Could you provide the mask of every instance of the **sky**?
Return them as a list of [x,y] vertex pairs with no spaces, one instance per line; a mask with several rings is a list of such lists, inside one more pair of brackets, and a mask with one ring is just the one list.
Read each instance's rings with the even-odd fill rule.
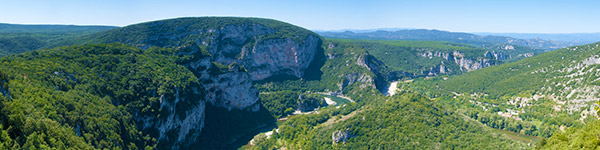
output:
[[25,24],[61,24],[84,25],[105,25],[122,26],[149,21],[180,17],[209,16],[233,16],[269,18],[283,21],[313,30],[369,29],[386,28],[403,28],[434,29],[458,32],[530,33],[585,33],[600,32],[600,1],[596,0],[447,0],[296,0],[166,0],[162,1],[154,0],[0,0],[0,23]]

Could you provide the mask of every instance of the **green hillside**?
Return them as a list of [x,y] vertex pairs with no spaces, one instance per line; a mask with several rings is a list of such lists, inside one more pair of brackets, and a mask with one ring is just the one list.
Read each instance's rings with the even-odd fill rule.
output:
[[457,74],[461,73],[460,66],[452,62],[454,60],[446,60],[440,57],[436,58],[429,58],[421,56],[423,54],[427,52],[435,52],[452,53],[456,51],[464,53],[465,57],[474,59],[481,58],[485,58],[484,54],[487,50],[464,44],[456,44],[447,42],[429,41],[394,41],[372,40],[345,40],[343,41],[362,45],[369,53],[382,61],[394,70],[418,75],[425,71],[429,71],[431,67],[437,67],[445,63],[447,67],[455,71],[451,74]]
[[541,149],[598,149],[600,142],[597,135],[600,134],[600,121],[595,121],[588,124],[581,128],[572,128],[566,131],[567,132],[558,133],[554,135],[550,138],[542,140],[538,143],[536,148]]
[[84,26],[62,25],[29,25],[7,24],[0,24],[0,57],[36,50],[47,48],[51,48],[57,44],[55,43],[61,43],[68,39],[76,38],[80,36],[116,28],[111,26]]
[[[252,148],[259,149],[282,149],[286,148],[291,149],[392,149],[400,147],[410,149],[522,149],[526,147],[524,143],[513,140],[457,112],[451,111],[445,107],[423,97],[412,93],[407,93],[389,98],[380,97],[372,99],[373,103],[368,104],[351,113],[340,116],[330,116],[329,109],[320,112],[322,113],[292,117],[281,125],[269,138],[259,135],[255,140],[260,141]],[[335,142],[332,136],[341,134],[342,138]]]
[[[583,86],[587,85],[596,79],[592,72],[598,65],[594,62],[588,62],[590,59],[595,60],[599,50],[597,47],[598,44],[591,44],[582,46],[572,47],[555,51],[544,53],[534,57],[513,63],[492,67],[475,72],[452,78],[447,81],[443,82],[440,86],[445,89],[455,88],[455,92],[466,93],[480,92],[489,94],[495,97],[500,97],[506,95],[516,95],[523,92],[529,92],[529,94],[539,92],[559,92],[557,91],[543,91],[541,88],[545,86],[551,86],[550,83],[560,83],[573,84],[570,86]],[[577,83],[571,80],[578,77],[584,80]],[[573,73],[583,72],[581,74],[573,74]],[[564,77],[571,74],[573,76]]]
[[[526,144],[531,142],[511,138],[467,116],[464,110],[459,110],[450,102],[443,102],[431,100],[419,94],[405,92],[392,97],[387,97],[380,93],[369,94],[365,93],[365,89],[372,89],[372,85],[366,87],[364,83],[344,88],[341,92],[358,102],[349,106],[320,108],[317,114],[303,115],[294,115],[281,122],[271,136],[260,134],[253,139],[258,143],[245,148],[258,149],[351,149],[381,149],[402,147],[416,149],[516,149],[527,148]],[[326,56],[330,56],[320,70],[324,72],[320,81],[289,81],[265,83],[259,86],[261,91],[270,93],[277,92],[294,91],[335,91],[340,79],[348,74],[365,72],[369,66],[361,66],[356,63],[361,55],[368,55],[361,43],[336,40],[329,40],[324,43]],[[345,134],[347,138],[334,144],[332,137],[333,133]],[[370,76],[376,78],[375,73],[366,73]],[[385,69],[380,69],[380,74],[385,73]],[[292,103],[297,100],[291,96]],[[285,111],[282,107],[279,111]]]
[[545,53],[519,61],[487,68],[457,76],[428,79],[420,79],[399,84],[400,89],[407,91],[417,91],[450,105],[455,105],[455,109],[462,109],[470,117],[496,128],[539,137],[549,137],[555,133],[559,133],[569,127],[577,128],[594,121],[597,116],[595,104],[600,96],[596,91],[600,88],[598,82],[600,77],[597,73],[600,68],[598,43],[567,48]]
[[[371,149],[397,147],[456,149],[507,149],[532,148],[536,145],[552,149],[590,147],[594,146],[594,140],[586,139],[591,136],[585,131],[593,131],[596,111],[594,104],[598,100],[599,80],[598,70],[600,62],[598,44],[591,44],[562,49],[545,53],[518,61],[505,59],[509,63],[490,67],[454,76],[444,76],[407,80],[398,84],[400,90],[398,96],[386,97],[378,94],[356,100],[364,102],[351,112],[340,110],[324,109],[317,114],[294,116],[283,123],[269,136],[259,135],[254,139],[259,141],[253,148],[261,149],[274,148],[309,149]],[[384,62],[384,69],[378,69],[379,73],[390,73],[389,70],[409,70],[413,67],[427,64],[427,62],[415,63],[402,68],[403,63],[393,63],[400,58],[410,56],[410,62],[419,61],[413,52],[424,48],[453,51],[470,50],[474,56],[483,55],[480,48],[460,44],[452,45],[442,42],[435,42],[344,40],[332,40],[357,49],[362,49]],[[431,120],[440,121],[446,126],[428,124]],[[413,49],[403,50],[393,46],[413,47]],[[330,55],[327,48],[325,52],[329,59],[340,55]],[[351,62],[353,58],[346,58],[338,63]],[[454,139],[467,144],[453,143]],[[346,50],[346,54],[355,52]],[[480,137],[473,140],[469,137]],[[428,137],[429,132],[435,133]],[[270,88],[275,90],[277,85]],[[334,113],[339,110],[342,114]],[[440,115],[437,111],[445,112]],[[390,55],[395,51],[397,55]],[[476,145],[482,143],[486,145]]]
[[10,24],[0,23],[0,32],[3,33],[21,33],[25,32],[34,33],[66,33],[89,32],[98,32],[105,31],[110,29],[117,28],[118,27],[112,26],[89,26],[67,25],[28,25],[14,24]]
[[1,135],[0,146],[4,149],[45,149],[50,148],[71,149],[139,149],[156,147],[156,139],[136,126],[133,114],[154,116],[162,114],[158,95],[169,95],[174,93],[174,87],[185,89],[192,84],[198,84],[193,74],[184,67],[176,64],[181,58],[160,54],[171,49],[152,48],[144,51],[138,48],[128,47],[121,44],[101,44],[97,45],[73,46],[32,52],[8,57],[0,58],[1,96]]

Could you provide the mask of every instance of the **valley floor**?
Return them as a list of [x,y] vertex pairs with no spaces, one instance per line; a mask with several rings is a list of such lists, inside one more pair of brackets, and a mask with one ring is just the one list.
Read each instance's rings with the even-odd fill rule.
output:
[[[237,143],[244,142],[245,144],[238,149],[250,149],[254,145],[254,141],[257,137],[255,136],[264,135],[269,139],[275,129],[275,132],[279,132],[279,125],[286,121],[291,117],[298,115],[306,115],[315,113],[319,113],[319,109],[307,112],[303,112],[299,110],[297,110],[292,114],[288,116],[281,118],[277,119],[277,123],[273,126],[266,126],[257,130],[258,131],[251,134],[245,136],[250,136],[255,137],[249,140],[235,142]],[[347,97],[330,93],[320,92],[320,94],[324,96],[323,99],[325,100],[329,107],[334,106],[337,108],[343,107],[343,105],[350,103],[355,103],[353,100]],[[347,115],[343,116],[339,118],[331,118],[325,122],[318,126],[321,127],[327,126],[338,122],[343,121],[357,114],[361,110],[357,110]],[[261,94],[271,94],[266,92],[265,92]]]

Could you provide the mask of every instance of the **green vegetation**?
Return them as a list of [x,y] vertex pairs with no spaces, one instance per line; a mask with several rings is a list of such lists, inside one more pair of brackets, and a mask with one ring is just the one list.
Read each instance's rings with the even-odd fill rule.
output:
[[[485,46],[485,48],[478,47],[466,44],[461,44],[439,41],[410,41],[376,40],[362,40],[340,39],[334,39],[337,41],[360,46],[365,49],[368,53],[384,63],[392,71],[396,72],[397,78],[402,78],[408,75],[409,78],[431,76],[431,73],[441,75],[452,75],[461,74],[468,71],[460,66],[462,62],[458,62],[462,58],[481,63],[481,60],[486,60],[487,65],[496,65],[508,62],[513,62],[525,58],[524,54],[538,54],[539,52],[523,46],[513,46],[517,49],[503,49],[499,46]],[[442,73],[440,66],[444,66]]]
[[349,43],[360,45],[372,55],[382,61],[388,66],[395,71],[401,71],[407,73],[413,74],[416,76],[422,76],[424,72],[429,72],[433,66],[433,68],[438,67],[442,65],[446,66],[449,70],[454,70],[448,74],[458,74],[462,73],[460,66],[454,62],[451,56],[449,61],[441,57],[434,57],[432,58],[420,56],[428,52],[434,53],[439,52],[451,55],[455,51],[464,54],[464,58],[475,60],[486,58],[484,54],[489,50],[484,49],[469,45],[435,41],[395,41],[373,40],[339,40]]
[[[374,87],[378,80],[384,81],[385,79],[376,77],[375,73],[380,73],[384,71],[378,72],[372,72],[367,68],[356,63],[360,59],[368,56],[368,53],[358,45],[350,43],[341,42],[334,40],[329,40],[324,42],[324,46],[331,44],[336,46],[329,48],[325,48],[324,55],[330,55],[334,57],[323,58],[325,62],[318,71],[307,72],[313,74],[320,74],[319,80],[290,80],[262,83],[255,85],[260,91],[264,92],[285,91],[283,90],[306,92],[306,91],[317,92],[338,92],[351,97],[356,96],[371,96],[376,94],[380,94]],[[373,80],[363,81],[359,81],[361,77],[370,78]]]
[[101,148],[118,149],[138,149],[155,147],[158,141],[148,132],[144,132],[136,125],[134,116],[140,117],[147,116],[161,116],[166,112],[161,111],[159,99],[160,95],[173,95],[176,87],[184,90],[194,84],[198,84],[193,74],[184,67],[176,64],[184,58],[160,54],[160,52],[173,50],[167,49],[152,48],[145,51],[120,44],[102,44],[94,45],[63,47],[50,50],[37,51],[0,59],[0,73],[7,82],[10,97],[2,96],[1,119],[2,146],[20,149],[70,148],[81,149]]
[[[338,115],[347,115],[348,117],[335,117],[328,111],[340,111],[333,109],[326,109],[317,114],[294,116],[279,126],[279,132],[274,132],[271,138],[262,138],[258,144],[252,148],[261,149],[281,148],[296,149],[385,149],[403,147],[401,148],[418,149],[422,148],[429,149],[517,149],[525,147],[522,143],[513,141],[501,134],[496,134],[494,130],[484,126],[461,114],[449,110],[424,97],[409,92],[392,97],[371,99],[372,102],[352,113],[342,113]],[[349,137],[346,142],[333,143],[331,135],[337,131],[346,132]],[[329,120],[338,123],[328,124]]]
[[600,145],[600,140],[598,140],[598,136],[600,133],[600,121],[595,121],[589,124],[588,124],[581,128],[571,128],[565,132],[557,133],[550,138],[546,139],[542,139],[537,145],[537,149],[598,149]]
[[[579,128],[586,123],[594,122],[595,117],[584,117],[593,111],[593,101],[584,101],[598,97],[597,93],[585,91],[593,87],[598,78],[596,71],[600,66],[593,62],[599,49],[596,44],[587,45],[567,48],[541,54],[537,56],[519,61],[487,68],[457,76],[450,77],[446,80],[442,77],[427,79],[417,79],[412,82],[403,83],[398,86],[405,91],[416,91],[437,99],[437,101],[453,107],[468,116],[491,127],[504,130],[532,136],[556,138],[555,132],[560,134],[561,129],[566,127]],[[501,112],[504,116],[497,114]]]
[[494,129],[499,133],[503,134],[507,136],[512,139],[520,141],[524,143],[535,143],[540,140],[542,139],[542,138],[534,136],[527,135],[519,133],[517,133],[509,131],[497,129]]
[[279,92],[275,92],[267,94],[260,94],[260,97],[262,105],[269,110],[269,111],[275,118],[279,118],[284,117],[292,113],[296,110],[299,93],[298,92],[286,91],[277,91]]
[[[531,58],[509,64],[490,67],[479,71],[470,73],[452,78],[440,84],[442,89],[453,89],[458,92],[470,93],[477,92],[486,93],[493,97],[501,97],[505,95],[516,95],[522,93],[527,93],[532,94],[540,91],[543,86],[553,82],[561,82],[571,78],[561,78],[553,79],[548,77],[558,77],[573,72],[560,72],[556,70],[572,67],[572,62],[580,63],[585,59],[590,57],[597,52],[597,48],[590,48],[596,44],[582,46],[577,50],[563,49],[545,53],[539,55]],[[553,71],[546,73],[531,73],[540,70],[544,70]],[[593,81],[596,78],[586,78],[585,80]],[[550,92],[559,92],[556,90]]]
[[112,29],[118,27],[110,26],[88,26],[66,25],[30,25],[10,24],[0,23],[0,32],[3,33],[25,33],[23,32],[30,33],[66,33],[89,32],[98,32],[107,30]]
[[[538,140],[546,148],[556,149],[589,147],[590,143],[585,144],[587,134],[582,134],[591,127],[578,131],[570,130],[568,135],[581,140],[565,140],[560,131],[563,127],[579,128],[585,123],[593,122],[593,117],[582,118],[581,114],[586,107],[571,112],[566,110],[564,105],[561,110],[556,108],[556,100],[568,101],[581,96],[598,96],[590,93],[563,91],[573,88],[584,88],[596,85],[597,77],[593,72],[600,67],[589,60],[597,53],[597,44],[584,45],[550,52],[515,62],[483,69],[456,76],[443,76],[431,78],[420,78],[410,82],[401,82],[398,86],[402,90],[398,95],[386,100],[379,94],[356,99],[360,107],[353,112],[334,115],[328,114],[318,114],[294,116],[279,126],[279,133],[275,133],[269,138],[258,136],[260,142],[254,148],[331,149],[367,149],[391,147],[480,149],[492,148],[499,149],[508,149],[527,148],[526,144],[534,145]],[[287,89],[306,90],[316,90],[307,85],[319,85],[326,90],[337,90],[323,86],[330,77],[328,71],[338,64],[352,66],[347,63],[361,56],[343,57],[363,48],[368,48],[373,45],[386,45],[390,47],[376,49],[390,49],[394,41],[331,40],[335,48],[328,48],[324,53],[330,57],[321,70],[324,72],[323,79],[317,84],[310,81],[287,81],[280,83],[271,83],[260,86],[261,90],[283,90]],[[331,134],[346,131],[349,137],[345,144],[332,144]],[[395,44],[413,46],[427,43],[432,44],[444,42],[399,42]],[[421,116],[413,116],[415,112],[426,117],[438,116],[442,118],[419,120]],[[419,105],[402,103],[394,105],[402,100],[422,103]],[[437,121],[446,120],[442,125],[428,124],[432,120]],[[346,50],[344,54],[335,54],[336,47]],[[445,138],[453,136],[458,137],[447,139],[436,139],[437,135]],[[342,67],[340,72],[350,72],[359,70],[348,70]],[[545,144],[552,140],[561,146]],[[410,137],[408,141],[393,137]],[[442,111],[444,115],[435,115],[437,111]],[[465,137],[457,136],[458,135],[478,134]],[[370,77],[376,77],[375,72],[371,72]],[[548,97],[555,92],[556,98]],[[552,137],[541,141],[541,137]],[[386,124],[385,120],[396,121]],[[376,118],[374,120],[366,121],[370,117]],[[408,126],[405,130],[397,127]],[[497,145],[487,141],[502,143]],[[428,136],[429,131],[436,133]],[[432,48],[436,45],[426,45]],[[477,145],[483,142],[487,145]],[[422,99],[427,97],[433,100]],[[376,55],[372,49],[371,54]],[[468,137],[481,137],[475,139]],[[534,95],[539,95],[534,100]],[[376,116],[382,116],[378,120]],[[584,64],[586,60],[589,65]],[[414,145],[409,143],[420,143]]]
[[103,31],[111,29],[116,27],[104,26],[78,26],[56,25],[22,25],[4,24],[0,24],[0,57],[36,50],[47,48],[50,48],[57,43],[63,42],[65,40],[80,37],[80,36]]
[[[321,67],[319,71],[319,80],[293,80],[275,81],[254,84],[264,94],[261,94],[261,102],[276,118],[284,116],[296,110],[297,101],[300,94],[306,95],[315,99],[322,100],[325,95],[313,94],[317,92],[334,92],[341,93],[353,99],[358,98],[357,102],[362,104],[367,102],[362,100],[369,100],[365,97],[371,97],[382,94],[374,87],[376,80],[364,81],[359,81],[360,76],[371,78],[377,76],[366,68],[355,63],[360,57],[364,57],[369,54],[358,45],[332,40],[334,41],[326,41],[324,45],[331,44],[336,46],[334,47],[325,49],[324,54],[335,56],[327,59]],[[348,103],[348,100],[338,100],[337,103]],[[318,71],[309,72],[315,74]],[[338,97],[334,97],[334,102]]]
[[[349,107],[342,107],[338,110],[333,108],[319,109],[319,114],[299,115],[290,117],[279,126],[279,133],[275,132],[270,139],[260,135],[254,138],[259,143],[251,148],[260,149],[282,148],[301,149],[369,149],[401,147],[421,148],[464,149],[483,149],[487,148],[502,149],[512,149],[527,148],[526,143],[533,143],[537,137],[518,134],[523,133],[538,134],[534,124],[524,124],[508,118],[498,117],[493,110],[485,112],[479,107],[469,103],[467,98],[461,99],[445,99],[429,100],[419,94],[403,92],[393,97],[384,97],[381,93],[367,94],[359,92],[364,90],[359,84],[355,87],[346,87],[341,90],[359,103]],[[272,82],[257,85],[261,91],[280,91],[284,90],[305,91],[337,91],[341,84],[356,82],[338,78],[362,72],[371,77],[377,78],[376,73],[386,73],[385,68],[375,73],[370,71],[354,62],[368,54],[363,50],[365,43],[355,43],[343,40],[331,40],[325,42],[325,46],[331,44],[333,48],[326,48],[324,53],[329,56],[321,70],[323,74],[321,80],[317,81],[296,80],[292,81]],[[423,84],[419,86],[409,85],[413,89],[421,88],[426,96],[436,95],[435,90],[429,91],[429,87],[437,84],[442,77],[431,80],[419,79],[415,82],[406,82],[406,84]],[[350,136],[345,144],[332,144],[331,135],[337,131],[346,131]],[[513,132],[507,133],[497,131],[489,127],[498,128]],[[439,43],[437,42],[414,42],[415,45],[426,43]],[[361,93],[354,96],[350,93]],[[467,104],[468,108],[461,106]]]

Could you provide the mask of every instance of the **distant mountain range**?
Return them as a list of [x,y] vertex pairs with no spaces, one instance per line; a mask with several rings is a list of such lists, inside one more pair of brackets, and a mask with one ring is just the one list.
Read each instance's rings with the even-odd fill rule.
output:
[[499,36],[506,36],[515,38],[526,39],[539,39],[566,42],[574,43],[578,45],[587,44],[596,42],[600,41],[600,33],[559,33],[555,34],[539,33],[496,33],[482,32],[480,33],[472,33],[474,34],[484,36],[488,35]]
[[66,39],[74,38],[80,36],[112,29],[118,27],[112,26],[88,26],[66,25],[32,25],[10,24],[0,23],[0,57],[46,48],[49,48],[56,45],[56,43],[60,43]]
[[12,24],[0,23],[0,32],[30,32],[28,33],[35,32],[95,32],[104,31],[110,29],[117,28],[119,27],[113,26],[104,26],[96,25],[90,26],[68,25],[30,25],[16,24]]
[[416,28],[377,28],[375,29],[348,29],[330,30],[313,30],[311,31],[319,33],[322,32],[341,32],[350,31],[356,33],[364,33],[368,32],[383,31],[390,31],[407,30],[411,30]]
[[319,34],[325,37],[330,38],[353,39],[364,39],[387,40],[408,40],[431,41],[444,41],[458,43],[471,44],[471,45],[487,47],[493,45],[507,44],[531,47],[531,48],[538,49],[552,50],[580,44],[580,42],[571,42],[536,39],[521,39],[504,36],[491,36],[493,35],[484,36],[468,33],[443,31],[439,30],[415,29],[404,29],[406,30],[387,31],[383,30],[379,30],[371,32],[351,32],[353,31],[335,32],[331,31],[323,32],[315,31]]

